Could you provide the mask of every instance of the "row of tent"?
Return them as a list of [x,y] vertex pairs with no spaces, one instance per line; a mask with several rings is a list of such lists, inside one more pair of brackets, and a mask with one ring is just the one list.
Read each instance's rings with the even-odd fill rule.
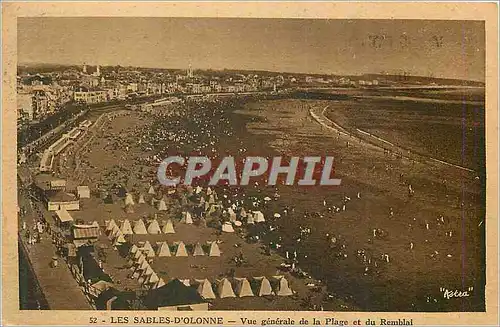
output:
[[[167,211],[168,209],[165,201],[163,198],[159,199],[157,199],[153,197],[151,200],[150,204],[160,211]],[[133,211],[132,207],[136,204],[132,195],[133,194],[127,193],[124,200],[125,208],[125,210],[129,212],[133,212]],[[145,195],[140,194],[138,200],[138,204],[145,204],[146,202],[144,196]]]
[[[180,257],[185,257],[190,256],[186,246],[182,241],[174,243],[172,248],[166,241],[161,242],[157,242],[157,247],[156,251],[148,240],[139,246],[133,244],[130,249],[129,252],[130,255],[134,255],[138,252],[143,253],[147,258],[151,258],[156,256],[161,257],[169,257],[173,256]],[[202,246],[199,242],[190,248],[192,248],[191,255],[194,256],[205,256],[218,257],[222,254],[216,241],[208,241],[206,247]]]
[[[289,296],[294,294],[290,287],[287,279],[283,276],[274,276],[269,279],[265,277],[254,277],[249,280],[246,278],[225,278],[217,280],[212,284],[208,279],[200,280],[195,279],[191,286],[197,287],[197,290],[201,297],[205,299],[240,297],[265,296],[269,296],[273,295],[280,296]],[[190,285],[189,280],[185,280],[184,283],[189,286]]]
[[[234,231],[233,225],[237,227],[239,227],[242,225],[241,221],[237,220],[236,215],[233,210],[230,207],[228,210],[229,214],[229,218],[230,220],[223,223],[221,227],[222,232],[231,233],[235,232]],[[249,213],[245,213],[245,216],[247,220],[246,222],[248,225],[251,224],[266,222],[263,213],[260,211],[254,211]],[[244,211],[244,209],[241,210]]]
[[[146,255],[142,252],[137,250],[137,246],[134,253],[130,252],[129,256],[130,260],[129,259],[130,268],[133,272],[132,274],[132,278],[136,278],[139,283],[146,289],[153,289],[161,287],[165,285],[164,280],[157,275],[152,268],[148,262]],[[133,245],[131,249],[135,247]]]
[[[174,225],[170,219],[165,222],[165,220],[161,227],[157,219],[153,219],[147,226],[142,219],[133,222],[133,227],[130,220],[126,219],[120,223],[119,228],[114,219],[110,219],[112,220],[106,222],[106,232],[111,233],[115,233],[118,229],[122,234],[126,235],[139,234],[137,235],[156,234],[174,234],[175,232]],[[181,222],[188,224],[192,224],[193,222],[190,214],[188,212],[185,216],[184,214]]]

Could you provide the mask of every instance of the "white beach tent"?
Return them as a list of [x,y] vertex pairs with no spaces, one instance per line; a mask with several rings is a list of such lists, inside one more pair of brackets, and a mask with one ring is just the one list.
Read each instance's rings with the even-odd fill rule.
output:
[[124,235],[129,235],[133,234],[133,231],[129,220],[127,219],[126,219],[122,222],[120,230]]
[[113,226],[113,229],[109,232],[108,239],[111,240],[115,239],[117,236],[121,234],[121,232],[117,225]]
[[181,223],[189,224],[193,224],[192,216],[190,212],[182,212],[182,216]]
[[209,280],[207,279],[203,279],[205,280],[196,280],[199,284],[197,288],[197,291],[202,298],[207,299],[215,299],[216,297],[211,284]]
[[166,285],[166,284],[163,279],[164,278],[160,278],[158,282],[154,288],[159,288]]
[[127,192],[125,199],[125,206],[130,205],[134,205],[135,203],[133,199],[133,198],[132,194],[128,193]]
[[171,234],[175,233],[174,227],[171,219],[168,219],[168,220],[164,226],[163,225],[162,232],[165,234]]
[[157,274],[154,271],[149,278],[147,282],[149,284],[157,284],[159,282],[159,278]]
[[253,212],[254,218],[254,220],[256,223],[265,222],[265,219],[263,213],[260,211],[255,211]]
[[133,231],[136,234],[142,235],[147,234],[147,231],[144,223],[142,219],[138,219],[140,220],[135,221]]
[[221,255],[221,252],[218,245],[216,241],[214,241],[210,243],[209,256],[217,256],[217,257]]
[[198,241],[195,246],[193,252],[193,256],[205,256],[205,253],[200,243]]
[[140,248],[140,250],[144,252],[144,253],[148,258],[156,256],[154,250],[149,241],[146,241],[143,247]]
[[251,288],[250,284],[246,278],[234,278],[233,282],[234,286],[234,290],[235,294],[239,297],[247,297],[254,296],[253,292]]
[[113,245],[114,247],[115,245],[115,247],[120,245],[126,243],[126,241],[123,235],[123,234],[120,233],[114,240]]
[[181,240],[177,245],[176,247],[175,256],[178,257],[187,257],[188,255],[185,245]]
[[252,284],[254,293],[257,296],[264,296],[273,295],[273,293],[271,285],[269,280],[265,277],[254,277],[251,284]]
[[276,295],[281,296],[288,296],[293,295],[293,293],[289,286],[288,280],[284,277],[282,276],[273,276],[271,282],[274,287],[274,291]]
[[115,220],[113,219],[112,219],[107,223],[106,227],[106,231],[110,231],[114,229],[113,228],[114,226],[119,227],[116,224]]
[[167,211],[167,208],[165,200],[163,198],[159,201],[158,206],[158,210],[161,211]]
[[157,252],[157,256],[160,257],[170,257],[171,255],[170,249],[168,243],[165,241],[161,242],[160,243]]
[[131,256],[136,254],[138,250],[138,247],[134,244],[130,247],[129,252],[129,253]]
[[147,232],[150,234],[160,234],[161,232],[160,227],[157,220],[158,219],[154,219],[149,225],[147,229]]
[[232,286],[228,279],[224,278],[220,280],[219,279],[216,283],[217,287],[217,294],[219,298],[237,297],[235,296]]

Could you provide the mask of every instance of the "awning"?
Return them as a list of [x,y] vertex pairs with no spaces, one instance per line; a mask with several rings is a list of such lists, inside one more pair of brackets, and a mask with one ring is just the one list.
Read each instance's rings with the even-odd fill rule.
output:
[[71,215],[69,214],[67,210],[63,209],[59,210],[57,210],[56,213],[57,216],[61,223],[62,222],[68,222],[73,221],[73,219]]
[[74,239],[93,238],[98,238],[99,236],[99,228],[98,226],[90,225],[84,226],[86,225],[74,225],[73,228],[72,232],[73,232]]

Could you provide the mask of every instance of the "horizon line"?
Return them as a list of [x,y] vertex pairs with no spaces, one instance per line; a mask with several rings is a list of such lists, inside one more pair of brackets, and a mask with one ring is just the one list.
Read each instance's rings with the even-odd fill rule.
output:
[[[370,72],[366,72],[354,74],[321,73],[292,71],[277,71],[261,69],[252,69],[230,68],[197,68],[193,67],[192,70],[210,71],[208,70],[217,71],[235,71],[258,72],[274,73],[293,74],[308,75],[331,76],[355,76],[359,77],[365,75],[395,76],[402,75],[397,73]],[[110,64],[103,65],[82,63],[77,64],[42,62],[17,62],[17,69],[19,66],[40,65],[47,65],[70,66],[81,66],[86,65],[92,67],[100,66],[101,67],[111,67],[115,66],[145,69],[174,70],[188,70],[189,64],[185,67],[180,68],[170,67],[169,68],[163,67],[137,66],[130,65]],[[432,79],[441,79],[459,81],[466,81],[486,84],[486,82],[482,80],[468,79],[461,79],[449,77],[443,77],[419,75],[413,75],[409,74],[408,77],[416,77]]]

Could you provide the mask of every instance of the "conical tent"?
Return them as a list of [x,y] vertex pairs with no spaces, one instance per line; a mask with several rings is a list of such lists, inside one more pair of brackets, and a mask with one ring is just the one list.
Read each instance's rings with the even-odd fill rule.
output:
[[178,257],[184,257],[188,256],[188,254],[184,243],[182,241],[178,243],[177,246],[175,253],[175,256]]
[[224,222],[222,226],[222,232],[233,233],[234,231],[234,229],[231,223],[229,222]]
[[192,215],[188,212],[184,212],[183,211],[182,216],[181,222],[187,224],[193,224]]
[[127,219],[126,219],[122,222],[120,230],[124,235],[128,235],[133,234],[132,228],[129,220]]
[[234,288],[235,294],[239,297],[247,297],[254,296],[253,292],[251,288],[250,284],[246,278],[234,278]]
[[[143,258],[144,256],[141,251],[138,251],[133,255],[134,260],[137,262],[141,262],[144,258]],[[137,249],[139,250],[139,248]],[[141,258],[142,256],[142,259]]]
[[144,260],[141,260],[141,264],[139,265],[139,269],[144,271],[145,270],[150,266],[146,259],[142,259]]
[[161,233],[159,225],[157,220],[155,218],[149,225],[147,229],[147,232],[150,234],[157,234]]
[[212,193],[209,197],[208,203],[210,204],[214,204],[215,202],[215,198],[213,194]]
[[271,285],[269,281],[266,277],[254,277],[252,283],[253,288],[255,296],[265,296],[272,295],[273,293]]
[[170,249],[167,243],[167,242],[163,241],[165,242],[161,242],[158,248],[157,252],[157,256],[160,257],[170,257],[171,255]]
[[147,232],[146,228],[142,219],[138,219],[140,220],[135,221],[133,231],[136,234],[147,234]]
[[212,243],[211,241],[209,252],[209,256],[220,256],[221,254],[220,250],[218,246],[217,242],[213,241]]
[[133,199],[133,198],[132,194],[128,193],[127,192],[125,199],[125,205],[134,205],[135,203]]
[[198,203],[203,204],[206,202],[206,201],[204,197],[202,195],[200,198],[200,202]]
[[148,264],[145,270],[143,275],[148,276],[152,275],[154,272],[150,265]]
[[252,214],[248,214],[246,215],[247,219],[247,224],[254,224],[254,216]]
[[122,244],[125,243],[126,243],[126,241],[123,235],[124,234],[119,234],[115,239],[113,243],[113,246],[117,246]]
[[144,245],[141,249],[145,254],[148,257],[154,257],[155,255],[154,250],[149,241],[146,241]]
[[201,243],[196,243],[196,244],[193,251],[193,256],[204,256],[205,254],[205,253],[201,245],[199,244]]
[[137,251],[133,256],[133,257],[130,269],[134,271],[140,266],[145,259],[144,256],[141,251]]
[[265,222],[265,219],[263,213],[260,211],[255,211],[253,212],[254,216],[254,220],[256,223]]
[[217,293],[219,297],[219,298],[236,297],[233,290],[231,283],[225,278],[222,279],[217,281]]
[[122,234],[122,233],[119,227],[117,226],[115,226],[111,232],[111,234],[113,237],[114,238],[119,235]]
[[157,274],[154,271],[149,278],[148,283],[149,284],[154,284],[158,283],[159,279]]
[[119,227],[116,224],[115,220],[113,219],[111,219],[107,224],[106,231],[110,231],[114,229],[113,228],[114,226]]
[[117,236],[121,234],[121,232],[119,228],[115,225],[111,231],[110,232],[108,237],[111,241],[112,240],[117,237]]
[[171,234],[175,233],[175,231],[171,219],[169,219],[163,227],[162,230],[163,233],[167,234]]
[[144,288],[148,289],[149,285],[148,284],[149,278],[150,280],[151,275],[145,275],[141,276],[138,280],[138,281]]
[[164,199],[161,199],[158,204],[158,210],[161,211],[167,211],[167,207],[165,202]]
[[136,267],[135,267],[134,271],[132,275],[132,278],[137,278],[141,275],[142,271],[141,265],[140,265]]
[[145,202],[144,195],[141,193],[139,196],[138,203],[140,204],[144,204]]
[[203,188],[201,186],[197,186],[195,190],[195,193],[198,194],[201,192],[202,192]]
[[281,276],[273,276],[273,281],[272,283],[274,287],[275,294],[279,296],[288,296],[293,295],[293,293],[289,286],[289,284],[285,277]]
[[144,254],[140,251],[137,252],[141,255],[140,256],[136,258],[133,264],[132,268],[133,270],[137,269],[137,268],[142,266],[146,260],[146,256],[145,258]]
[[242,207],[240,211],[240,217],[245,218],[247,217],[247,214],[244,208]]
[[138,247],[134,244],[130,247],[129,252],[129,254],[134,255],[137,253],[138,249]]
[[160,278],[156,286],[156,288],[159,288],[166,285],[163,279],[161,278]]
[[178,280],[184,284],[184,285],[189,287],[191,286],[190,279],[180,279]]
[[145,283],[146,281],[153,272],[153,271],[149,264],[148,264],[145,269],[142,269],[139,273],[139,277],[138,282],[141,284]]
[[148,194],[149,194],[153,195],[157,193],[155,191],[153,187],[154,186],[150,186],[149,191],[148,189]]
[[206,193],[207,195],[211,195],[212,193],[212,189],[209,187],[208,186]]
[[202,298],[207,299],[215,299],[216,297],[211,284],[209,280],[208,279],[204,279],[204,280],[197,281],[199,282],[198,288],[197,286],[197,291]]

